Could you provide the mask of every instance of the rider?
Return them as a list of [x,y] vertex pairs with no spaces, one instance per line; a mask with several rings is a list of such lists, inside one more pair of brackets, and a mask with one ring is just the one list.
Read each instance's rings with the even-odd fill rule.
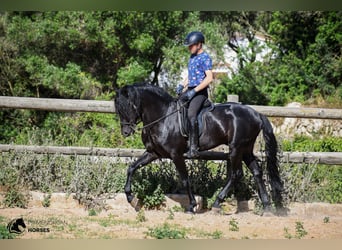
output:
[[[184,46],[187,46],[191,54],[188,64],[188,75],[182,84],[178,84],[176,91],[178,95],[182,94],[179,99],[183,102],[189,102],[188,111],[188,118],[190,122],[190,132],[189,139],[190,145],[189,150],[186,154],[188,158],[195,158],[199,156],[198,149],[198,141],[199,137],[197,116],[204,102],[208,97],[208,85],[213,81],[212,66],[212,59],[203,49],[203,45],[205,41],[204,35],[198,31],[193,31],[187,35],[184,42]],[[183,93],[183,89],[187,87],[187,91]]]

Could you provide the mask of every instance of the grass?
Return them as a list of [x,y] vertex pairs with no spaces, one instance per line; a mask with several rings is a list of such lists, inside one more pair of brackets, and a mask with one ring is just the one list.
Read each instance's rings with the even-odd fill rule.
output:
[[237,220],[234,218],[232,218],[229,222],[229,230],[231,231],[238,232],[239,230],[239,228]]
[[157,239],[185,239],[186,237],[186,230],[185,228],[174,225],[171,225],[167,223],[165,223],[161,225],[154,228],[149,228],[149,229],[146,233],[147,236]]
[[305,237],[309,233],[304,229],[304,225],[303,222],[297,221],[295,223],[295,233],[294,235],[289,232],[289,228],[285,227],[284,228],[284,237],[287,239],[301,239]]

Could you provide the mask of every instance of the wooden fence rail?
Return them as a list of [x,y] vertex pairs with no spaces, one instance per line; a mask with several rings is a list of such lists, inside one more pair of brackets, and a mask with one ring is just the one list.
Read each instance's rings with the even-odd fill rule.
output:
[[100,101],[88,100],[66,99],[38,98],[20,97],[16,97],[0,96],[0,108],[30,109],[39,110],[51,111],[70,112],[92,112],[111,113],[115,112],[114,101]]
[[[115,113],[114,101],[102,101],[86,100],[64,99],[36,98],[0,96],[0,108],[21,109],[29,109],[51,111],[68,112],[88,112],[111,113]],[[6,145],[0,145],[0,152],[7,152],[11,151],[22,152],[30,152],[47,154],[86,155],[110,156],[117,157],[137,157],[141,155],[144,150],[136,149],[98,148],[86,147],[67,147],[45,146]],[[342,119],[342,109],[305,108],[278,107],[274,106],[250,106],[266,116],[277,117],[307,118],[318,119]],[[327,152],[322,153],[318,152],[283,152],[281,160],[287,162],[299,163],[306,162],[314,162],[331,165],[342,165],[342,152],[331,153]],[[222,160],[227,159],[227,153],[210,151],[201,152],[201,159],[212,160]],[[262,156],[259,152],[258,157]]]
[[[111,113],[115,113],[114,101],[102,101],[86,100],[64,99],[36,98],[0,96],[0,108],[30,109],[51,111],[72,112],[90,112]],[[309,108],[298,107],[300,108],[272,106],[251,106],[251,107],[267,116],[276,117],[310,118],[319,119],[342,119],[342,109]]]
[[[21,153],[28,152],[39,154],[50,154],[73,155],[89,155],[98,156],[121,157],[140,157],[144,151],[143,149],[133,149],[111,148],[87,147],[72,147],[50,146],[38,146],[16,145],[8,145],[0,144],[0,152],[17,152]],[[342,165],[342,152],[282,152],[280,159],[282,162],[297,163],[317,163],[329,165]],[[205,151],[201,153],[201,159],[210,160],[223,160],[227,159],[228,155],[227,153],[214,151]],[[255,155],[263,159],[265,158],[265,154],[259,152]]]

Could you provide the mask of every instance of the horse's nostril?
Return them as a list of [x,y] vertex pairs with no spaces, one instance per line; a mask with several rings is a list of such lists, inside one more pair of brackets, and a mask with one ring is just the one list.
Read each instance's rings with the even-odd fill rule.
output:
[[131,133],[127,130],[124,130],[122,133],[124,137],[128,137],[130,134]]

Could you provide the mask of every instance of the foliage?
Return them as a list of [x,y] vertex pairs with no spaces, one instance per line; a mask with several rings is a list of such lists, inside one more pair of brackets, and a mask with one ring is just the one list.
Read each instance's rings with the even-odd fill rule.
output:
[[152,192],[151,187],[149,180],[144,180],[140,183],[136,182],[134,188],[135,191],[139,200],[141,200],[142,204],[148,209],[158,208],[162,206],[165,201],[165,198],[164,193],[159,184]]
[[51,193],[47,193],[49,194],[44,195],[44,198],[42,202],[43,207],[49,207],[51,203]]
[[94,208],[90,208],[92,209],[89,209],[88,214],[88,216],[96,216],[97,214],[96,210]]
[[186,237],[186,232],[184,228],[180,228],[172,226],[167,223],[164,223],[163,225],[153,228],[149,228],[149,230],[146,234],[151,237],[153,238],[160,239],[185,239]]
[[[283,178],[285,181],[285,185],[287,188],[287,194],[289,200],[296,201],[321,201],[333,203],[342,203],[342,169],[338,166],[331,166],[321,165],[314,162],[309,164],[284,164],[282,170]],[[282,147],[284,151],[315,152],[342,152],[342,139],[337,137],[316,138],[314,139],[303,136],[297,136],[292,141],[284,140],[282,143]]]
[[221,239],[223,235],[223,232],[218,230],[216,230],[211,234],[213,239]]
[[0,185],[6,187],[6,189],[3,201],[2,200],[2,204],[6,207],[14,207],[27,208],[28,198],[27,193],[23,192],[23,188],[22,184],[19,179],[19,175],[18,170],[10,166],[3,166],[0,173]]
[[289,229],[285,227],[284,230],[284,234],[285,238],[290,239],[294,238],[299,239],[301,239],[307,235],[308,233],[304,228],[303,222],[297,221],[296,222],[295,231],[295,235],[292,235],[289,231]]
[[308,164],[304,163],[300,164],[283,164],[281,170],[281,177],[284,182],[286,198],[286,202],[295,201],[308,202],[317,201],[335,203],[342,203],[342,197],[341,193],[342,189],[342,184],[341,180],[342,172],[340,166],[335,166],[319,165],[314,162]]
[[3,205],[6,207],[7,207],[14,208],[12,207],[26,208],[28,203],[28,197],[20,190],[16,187],[11,187],[6,193],[3,201]]
[[[320,165],[315,162],[308,164],[284,164],[282,169],[283,177],[285,181],[285,186],[287,187],[288,199],[302,201],[312,201],[316,200],[333,203],[340,203],[342,200],[342,169],[338,166],[330,166]],[[341,138],[330,137],[313,139],[305,136],[297,136],[291,141],[284,140],[282,146],[284,151],[315,152],[341,152],[342,148],[341,149],[342,142]]]
[[234,218],[232,218],[229,222],[229,230],[232,231],[237,231],[235,232],[239,231],[238,223],[236,219]]
[[[186,48],[181,45],[184,35],[191,30],[202,30],[206,36],[206,48],[213,57],[214,67],[221,63],[228,63],[222,50],[227,46],[236,53],[236,57],[239,67],[232,74],[218,79],[214,96],[216,102],[225,102],[227,94],[238,94],[242,103],[282,105],[290,101],[303,101],[319,98],[338,107],[342,105],[341,71],[341,11],[322,12],[318,11],[265,12],[261,11],[226,11],[212,12],[190,11],[131,12],[119,11],[75,11],[33,12],[4,12],[0,14],[0,82],[0,94],[10,96],[112,100],[117,87],[139,81],[149,81],[153,84],[159,84],[172,93],[175,85],[181,80],[181,71],[185,68],[189,56]],[[14,110],[0,110],[0,143],[44,144],[116,147],[142,147],[139,134],[126,140],[121,136],[118,122],[111,115],[95,114],[50,113],[42,111]],[[244,47],[238,40],[245,37],[248,42]],[[32,139],[33,130],[42,137]],[[264,37],[266,43],[260,42],[259,36]]]
[[[320,96],[332,102],[341,104],[340,88],[341,70],[341,36],[338,31],[341,27],[341,12],[310,12],[306,11],[284,12],[260,12],[257,18],[245,22],[250,26],[258,27],[265,37],[269,53],[263,56],[262,63],[255,60],[255,56],[246,56],[245,51],[233,44],[229,43],[232,47],[236,47],[237,56],[240,60],[240,69],[229,79],[223,81],[224,85],[219,87],[217,101],[221,102],[225,100],[225,93],[238,94],[242,96],[241,100],[246,103],[281,105],[291,101],[298,101],[302,102],[310,98],[316,98]],[[246,35],[253,52],[257,55],[261,48],[261,44],[254,42],[256,37]],[[256,93],[260,93],[261,99],[257,100],[253,94],[253,87]],[[231,35],[234,39],[228,41],[236,41],[235,36]]]
[[6,226],[7,225],[4,225],[0,224],[0,240],[3,239],[14,239],[16,235],[14,234],[10,233]]
[[147,218],[146,218],[144,209],[140,209],[138,213],[137,212],[136,220],[139,222],[146,222],[147,220]]
[[342,152],[342,138],[336,137],[332,137],[316,138],[312,139],[312,138],[305,136],[295,136],[293,140],[283,140],[282,143],[282,149],[285,151],[289,151],[310,152]]

